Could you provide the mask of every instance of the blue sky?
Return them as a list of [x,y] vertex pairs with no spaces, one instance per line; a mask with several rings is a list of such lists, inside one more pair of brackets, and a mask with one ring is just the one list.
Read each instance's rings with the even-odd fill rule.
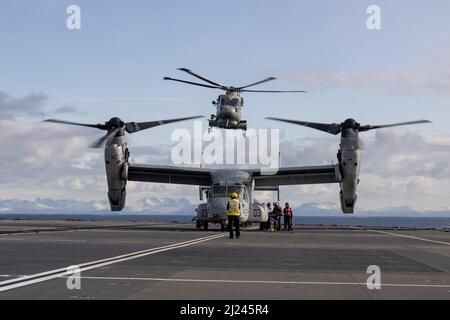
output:
[[[268,115],[314,121],[339,122],[348,117],[354,117],[363,123],[385,123],[425,118],[433,121],[433,125],[410,128],[414,133],[448,137],[450,113],[450,59],[447,55],[450,48],[450,3],[446,1],[385,1],[375,0],[333,1],[208,1],[204,0],[182,1],[103,1],[71,0],[11,1],[1,0],[0,21],[0,90],[14,97],[22,97],[34,92],[44,92],[50,99],[44,104],[47,111],[67,105],[75,109],[77,113],[58,116],[65,119],[87,122],[101,122],[117,115],[128,121],[144,121],[199,114],[207,116],[213,112],[211,101],[221,92],[162,81],[163,76],[186,77],[175,68],[187,67],[224,84],[243,85],[271,75],[280,80],[259,87],[269,89],[305,89],[309,94],[265,95],[247,94],[244,115],[252,128],[280,126],[262,119]],[[133,136],[134,145],[162,144],[170,142],[171,126]],[[366,27],[366,8],[372,4],[380,5],[382,12],[382,31],[369,31]],[[81,7],[82,31],[69,31],[66,27],[66,7],[74,3]],[[324,135],[307,129],[286,126],[287,138],[316,138]],[[115,99],[146,97],[151,99],[127,101]],[[36,122],[41,119],[27,118],[22,120]],[[102,101],[88,99],[108,99]]]
[[[71,102],[55,100],[51,104],[71,104],[81,112],[80,119],[98,121],[117,114],[134,119],[164,118],[184,114],[210,114],[213,110],[210,102],[219,92],[164,82],[160,79],[166,75],[184,77],[174,69],[183,65],[219,81],[231,84],[245,84],[268,75],[278,76],[280,80],[264,86],[269,88],[306,89],[310,94],[277,96],[248,94],[246,115],[252,127],[269,126],[270,122],[261,122],[262,115],[283,115],[306,119],[329,121],[340,121],[349,116],[357,117],[362,121],[378,121],[429,118],[437,112],[449,115],[446,106],[449,101],[448,94],[400,95],[355,88],[317,88],[310,85],[307,78],[297,83],[292,83],[280,76],[280,70],[292,69],[355,72],[376,69],[413,69],[440,54],[449,38],[450,22],[447,15],[450,5],[447,1],[416,1],[349,1],[331,3],[327,1],[252,1],[131,1],[3,1],[0,16],[0,37],[2,41],[0,86],[4,91],[18,95],[40,90],[55,99],[94,98],[156,97],[188,99],[184,101],[107,101]],[[82,31],[70,31],[65,28],[66,7],[74,2],[82,9]],[[366,7],[374,2],[382,8],[382,31],[369,31],[366,27]],[[440,126],[440,119],[432,119]]]

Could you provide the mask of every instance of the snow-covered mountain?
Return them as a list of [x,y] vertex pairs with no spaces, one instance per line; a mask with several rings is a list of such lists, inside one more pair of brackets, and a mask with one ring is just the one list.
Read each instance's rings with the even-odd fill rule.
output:
[[[109,204],[107,200],[101,201],[90,201],[86,202],[67,199],[61,200],[45,198],[39,198],[35,200],[20,200],[16,199],[0,200],[0,214],[29,213],[93,213],[106,214],[110,213]],[[184,198],[175,199],[171,198],[167,198],[148,197],[139,200],[133,205],[128,205],[121,214],[175,215],[195,215],[195,209],[199,203],[192,203],[188,200]],[[419,211],[407,206],[393,208],[387,208],[379,210],[356,210],[354,217],[375,217],[379,216],[400,217],[450,217],[450,208],[444,208],[439,211]],[[298,207],[294,207],[294,216],[323,216],[344,216],[341,211],[339,204],[334,202],[314,203],[305,203]]]
[[137,203],[137,207],[132,210],[148,214],[165,215],[169,215],[186,214],[195,215],[195,210],[198,204],[193,204],[185,198],[177,199],[165,198],[165,199],[154,197],[149,197],[144,199],[140,199]]
[[312,202],[314,203],[306,203],[301,205],[300,207],[294,208],[294,212],[300,215],[309,216],[327,216],[342,215],[340,207],[337,203],[331,202],[318,203]]
[[85,211],[96,212],[103,211],[107,210],[109,206],[107,202],[94,202],[96,201],[85,202],[81,201],[64,199],[62,200],[58,200],[46,198],[38,198],[35,200],[22,200],[14,199],[0,200],[0,212],[31,211],[70,211],[81,212]]
[[[80,213],[109,213],[109,204],[107,200],[103,201],[93,201],[85,202],[76,200],[64,199],[60,200],[45,198],[38,198],[35,200],[24,200],[12,199],[0,200],[0,213],[53,213],[77,212]],[[138,200],[136,206],[127,206],[123,213],[162,215],[195,215],[195,209],[198,204],[193,204],[186,199],[165,199],[153,197]]]
[[[444,207],[442,210],[432,211],[422,210],[424,211],[417,210],[408,206],[402,206],[400,207],[386,208],[374,210],[360,210],[356,209],[354,215],[356,217],[369,217],[367,216],[376,217],[378,216],[399,217],[450,217],[450,209]],[[323,203],[310,203],[302,204],[300,207],[294,208],[294,215],[313,216],[344,216],[338,203],[328,202]]]

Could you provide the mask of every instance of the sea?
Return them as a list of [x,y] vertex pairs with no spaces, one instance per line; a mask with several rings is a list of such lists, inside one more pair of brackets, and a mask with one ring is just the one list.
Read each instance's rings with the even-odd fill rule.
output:
[[[384,216],[380,217],[334,216],[322,216],[318,217],[306,216],[296,216],[293,221],[295,225],[328,225],[363,227],[376,227],[399,228],[428,229],[441,229],[445,227],[450,227],[450,217],[388,217]],[[137,215],[129,214],[103,214],[70,213],[58,214],[53,213],[45,214],[29,214],[25,213],[17,214],[11,214],[1,213],[0,220],[17,220],[57,220],[80,221],[111,221],[156,222],[189,223],[193,221],[194,215],[149,215],[141,214]]]

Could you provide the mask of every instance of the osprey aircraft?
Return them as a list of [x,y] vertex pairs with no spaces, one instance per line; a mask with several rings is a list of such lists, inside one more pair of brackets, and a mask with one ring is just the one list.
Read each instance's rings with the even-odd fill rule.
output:
[[356,190],[359,183],[360,161],[359,132],[388,127],[430,122],[425,120],[379,126],[362,126],[353,119],[349,119],[340,124],[322,124],[274,118],[269,119],[306,126],[336,135],[341,133],[340,149],[337,156],[338,164],[314,166],[306,166],[283,168],[269,174],[263,169],[213,169],[154,165],[129,163],[129,157],[130,153],[125,138],[125,132],[134,133],[161,125],[197,118],[199,116],[185,118],[139,123],[132,122],[124,123],[120,118],[113,118],[104,124],[84,124],[51,119],[45,121],[49,122],[83,126],[107,131],[106,135],[97,140],[92,146],[97,147],[105,146],[105,164],[110,206],[112,211],[120,211],[125,207],[127,181],[199,186],[200,201],[206,196],[207,202],[199,205],[197,209],[197,226],[202,227],[207,231],[209,223],[219,223],[224,231],[228,217],[226,206],[232,192],[238,193],[242,209],[240,220],[242,224],[267,222],[269,215],[267,208],[256,201],[254,195],[255,191],[279,191],[279,186],[296,185],[323,184],[340,184],[340,200],[343,212],[347,214],[353,214],[357,198]]
[[190,70],[185,68],[180,68],[179,70],[187,73],[205,82],[206,83],[200,83],[165,77],[164,80],[174,81],[207,88],[218,89],[225,91],[225,94],[218,96],[217,100],[213,101],[212,103],[216,108],[216,114],[211,115],[209,122],[210,129],[214,127],[226,129],[232,129],[236,130],[240,129],[246,132],[247,128],[247,121],[241,119],[242,109],[244,106],[244,99],[239,95],[243,92],[264,93],[305,93],[305,91],[288,91],[266,90],[250,90],[248,88],[271,81],[276,80],[274,77],[269,77],[263,80],[244,86],[239,87],[227,86],[217,83],[197,74]]

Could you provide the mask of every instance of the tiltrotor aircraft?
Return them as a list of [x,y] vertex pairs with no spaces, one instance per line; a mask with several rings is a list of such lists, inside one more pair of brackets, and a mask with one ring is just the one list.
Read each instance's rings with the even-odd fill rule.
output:
[[225,86],[201,76],[186,68],[180,68],[179,70],[187,73],[207,83],[207,84],[200,83],[165,77],[164,80],[174,81],[208,88],[224,90],[225,94],[219,96],[212,104],[216,106],[216,114],[211,115],[209,122],[210,128],[216,127],[226,129],[240,129],[246,132],[247,128],[247,121],[241,119],[242,109],[244,105],[244,99],[239,95],[243,92],[266,93],[305,93],[305,91],[288,91],[266,90],[249,90],[248,88],[271,81],[277,79],[273,77],[267,78],[249,85],[239,87]]
[[377,129],[425,123],[431,123],[427,120],[422,120],[384,125],[367,125],[361,126],[355,119],[346,119],[342,124],[334,123],[330,124],[307,122],[269,117],[267,119],[305,126],[311,128],[335,135],[341,134],[340,148],[337,155],[341,179],[340,186],[341,184],[340,198],[341,206],[344,213],[353,214],[357,198],[357,187],[360,181],[359,177],[361,161],[359,133]]
[[207,229],[209,223],[220,223],[223,231],[227,218],[227,212],[226,205],[232,192],[237,192],[242,206],[241,223],[258,223],[265,222],[269,219],[267,208],[255,200],[254,192],[259,190],[268,191],[279,191],[279,186],[334,183],[340,184],[340,197],[343,213],[353,213],[356,202],[356,189],[359,182],[360,160],[360,152],[358,134],[363,131],[394,126],[430,122],[425,120],[382,126],[362,126],[352,119],[347,120],[341,124],[325,124],[304,122],[274,118],[270,119],[307,126],[333,134],[342,134],[340,149],[338,156],[338,164],[332,165],[310,166],[282,168],[270,175],[263,170],[215,169],[136,164],[129,163],[128,159],[130,154],[125,139],[125,132],[133,133],[164,124],[196,118],[191,118],[176,119],[143,123],[125,123],[118,118],[114,118],[104,124],[90,125],[50,119],[46,121],[57,123],[78,125],[106,130],[107,134],[92,145],[98,147],[105,143],[105,163],[108,188],[108,197],[112,211],[121,211],[125,205],[127,181],[132,181],[199,186],[201,201],[206,192],[207,203],[200,204],[197,209],[197,225]]
[[268,175],[262,170],[211,169],[167,166],[159,166],[128,163],[130,154],[125,138],[125,132],[133,133],[151,128],[156,126],[184,120],[193,119],[198,117],[185,118],[141,123],[124,123],[120,118],[113,118],[104,124],[84,124],[61,120],[50,119],[45,121],[54,123],[76,125],[106,130],[106,135],[96,141],[91,147],[101,147],[104,143],[105,149],[105,164],[108,187],[108,197],[112,211],[121,211],[125,205],[127,181],[131,181],[174,184],[199,186],[200,198],[206,193],[207,203],[199,205],[197,209],[198,224],[208,230],[208,223],[220,223],[224,230],[228,218],[226,206],[232,192],[238,192],[242,207],[241,223],[259,223],[268,221],[268,209],[254,199],[254,191],[279,191],[279,186],[324,183],[339,183],[341,180],[338,165],[286,168],[278,170],[274,175]]

